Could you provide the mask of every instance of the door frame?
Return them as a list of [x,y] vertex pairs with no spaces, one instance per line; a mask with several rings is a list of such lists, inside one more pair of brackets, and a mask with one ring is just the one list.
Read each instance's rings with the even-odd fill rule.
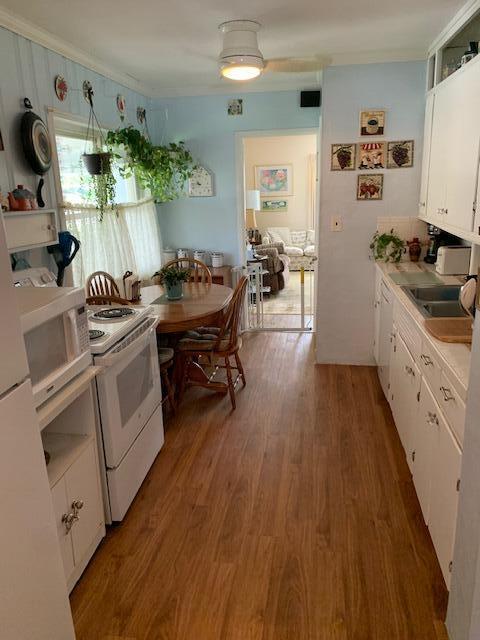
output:
[[[261,137],[273,137],[303,135],[316,135],[316,209],[314,213],[315,223],[315,246],[319,248],[320,218],[320,185],[321,117],[318,127],[284,129],[252,130],[239,131],[235,132],[235,161],[236,175],[237,231],[238,253],[242,265],[246,265],[246,248],[244,240],[245,205],[245,189],[246,185],[245,174],[245,163],[244,142],[246,138]],[[317,288],[317,270],[319,261],[318,255],[314,265],[314,279],[315,283],[314,292],[312,329],[307,333],[314,333],[316,329]],[[300,332],[297,328],[289,331]],[[276,332],[280,329],[271,329]],[[269,329],[262,329],[263,332]]]

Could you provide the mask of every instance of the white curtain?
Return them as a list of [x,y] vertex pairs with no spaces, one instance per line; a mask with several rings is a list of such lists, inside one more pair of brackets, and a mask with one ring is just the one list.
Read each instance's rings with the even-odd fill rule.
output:
[[317,154],[309,154],[308,157],[308,221],[309,229],[315,229],[316,208],[317,176]]
[[83,286],[89,274],[95,271],[102,270],[109,273],[120,282],[125,272],[129,270],[138,275],[144,283],[148,283],[152,275],[161,265],[162,246],[155,204],[151,198],[137,203],[118,206],[118,214],[106,211],[100,223],[98,210],[87,206],[64,204],[64,211],[66,227],[81,243],[81,249],[72,264],[74,286]]

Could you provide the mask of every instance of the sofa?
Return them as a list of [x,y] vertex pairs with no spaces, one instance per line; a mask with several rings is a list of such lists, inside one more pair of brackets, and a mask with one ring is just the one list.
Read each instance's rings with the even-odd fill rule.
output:
[[289,271],[299,271],[301,268],[308,269],[312,268],[313,263],[316,259],[315,234],[314,230],[292,230],[287,227],[271,227],[266,229],[262,234],[262,241],[263,245],[276,244],[274,245],[282,244],[284,248],[284,252],[290,258]]
[[285,254],[283,243],[271,243],[255,246],[255,256],[267,256],[266,267],[268,274],[263,275],[263,284],[270,287],[270,292],[275,293],[285,288],[288,282],[290,258]]

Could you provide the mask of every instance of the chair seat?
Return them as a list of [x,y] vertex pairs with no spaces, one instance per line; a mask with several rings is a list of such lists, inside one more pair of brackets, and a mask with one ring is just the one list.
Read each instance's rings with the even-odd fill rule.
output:
[[160,347],[159,346],[158,351],[159,365],[164,364],[170,361],[174,358],[174,351],[172,348]]
[[[215,345],[221,328],[215,327],[199,327],[198,329],[192,330],[186,332],[184,337],[178,342],[178,348],[182,351],[209,351],[213,349]],[[225,335],[218,346],[218,350],[220,351],[227,348],[230,340],[229,335]]]

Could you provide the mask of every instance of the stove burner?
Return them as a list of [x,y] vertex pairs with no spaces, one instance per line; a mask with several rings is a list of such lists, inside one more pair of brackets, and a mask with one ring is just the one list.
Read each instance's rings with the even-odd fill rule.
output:
[[91,341],[96,340],[104,336],[105,334],[105,332],[100,330],[89,330],[89,337]]
[[103,309],[93,314],[93,318],[98,319],[106,319],[104,320],[118,319],[134,314],[134,310],[128,307],[113,307],[108,309]]

